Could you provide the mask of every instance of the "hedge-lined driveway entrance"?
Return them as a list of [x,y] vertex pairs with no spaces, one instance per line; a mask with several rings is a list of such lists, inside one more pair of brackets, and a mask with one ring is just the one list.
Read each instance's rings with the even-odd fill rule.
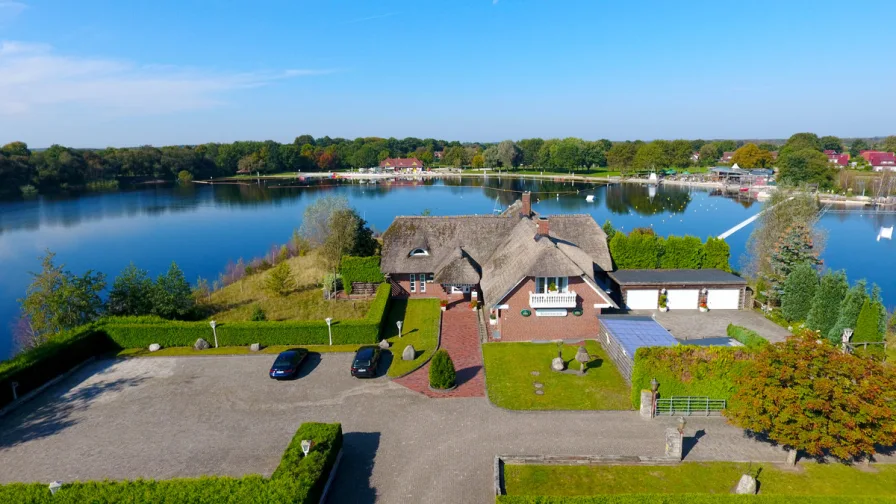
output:
[[[100,479],[169,478],[177,476],[271,474],[298,425],[307,421],[342,422],[345,433],[345,451],[330,502],[472,502],[494,502],[492,471],[495,454],[663,455],[663,428],[674,425],[675,418],[642,421],[636,412],[509,412],[490,405],[485,398],[430,399],[385,379],[359,380],[349,377],[350,354],[325,354],[311,361],[299,380],[278,382],[266,376],[274,356],[192,357],[153,357],[125,360],[105,360],[92,363],[0,421],[0,482]],[[741,431],[726,425],[723,419],[688,419],[688,430],[705,432],[686,457],[690,460],[784,460],[783,451],[743,438]]]

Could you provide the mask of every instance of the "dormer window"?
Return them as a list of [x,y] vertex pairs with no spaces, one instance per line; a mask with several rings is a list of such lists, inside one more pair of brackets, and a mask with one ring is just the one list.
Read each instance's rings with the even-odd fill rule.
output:
[[429,256],[429,254],[427,250],[420,248],[415,248],[417,249],[413,249],[410,253],[409,256],[413,257],[414,256]]

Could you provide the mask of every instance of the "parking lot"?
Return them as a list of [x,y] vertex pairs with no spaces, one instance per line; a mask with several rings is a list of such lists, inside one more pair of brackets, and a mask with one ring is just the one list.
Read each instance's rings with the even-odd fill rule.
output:
[[651,311],[634,311],[633,314],[648,315],[655,315],[655,319],[677,339],[700,339],[726,337],[728,323],[748,328],[756,332],[761,336],[772,342],[784,341],[791,333],[767,319],[762,314],[749,310],[714,310],[703,313],[696,310],[672,310],[667,312]]
[[[492,502],[492,465],[495,454],[663,455],[663,429],[674,424],[674,417],[643,422],[635,412],[508,412],[490,405],[485,398],[430,399],[383,378],[360,380],[349,377],[350,354],[311,354],[298,380],[277,382],[266,375],[274,356],[164,357],[95,361],[0,420],[0,482],[187,477],[207,474],[239,476],[248,473],[271,474],[298,425],[306,421],[342,422],[345,433],[345,452],[329,502]],[[783,460],[780,450],[745,439],[740,430],[727,426],[723,419],[689,419],[688,431],[704,431],[689,449],[687,460]]]

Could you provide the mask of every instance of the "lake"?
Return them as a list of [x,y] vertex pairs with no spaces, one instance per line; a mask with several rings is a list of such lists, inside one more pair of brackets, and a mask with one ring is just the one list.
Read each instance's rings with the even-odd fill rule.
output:
[[[396,215],[417,215],[428,209],[433,215],[488,214],[506,207],[525,190],[533,191],[534,209],[542,214],[589,213],[601,224],[608,218],[622,231],[650,225],[661,235],[718,235],[758,212],[762,204],[751,200],[726,197],[710,190],[675,186],[652,188],[636,184],[601,185],[491,177],[485,180],[476,178],[423,180],[373,184],[327,180],[312,182],[289,180],[226,185],[171,186],[64,197],[44,197],[26,201],[0,202],[0,359],[12,354],[11,326],[18,312],[17,299],[23,296],[30,279],[28,272],[39,270],[38,256],[47,248],[57,253],[57,260],[78,275],[89,268],[107,273],[109,281],[131,262],[157,276],[175,260],[192,283],[199,277],[214,279],[230,260],[262,256],[272,245],[285,243],[300,225],[303,211],[314,199],[326,195],[344,195],[375,230],[384,231]],[[829,234],[823,258],[827,267],[847,270],[851,282],[863,277],[882,286],[888,308],[896,304],[896,248],[891,240],[875,241],[880,227],[896,224],[896,215],[869,215],[859,211],[825,214],[819,223]],[[752,225],[727,238],[732,250],[732,266],[738,269]],[[589,204],[584,197],[590,193],[596,197]]]

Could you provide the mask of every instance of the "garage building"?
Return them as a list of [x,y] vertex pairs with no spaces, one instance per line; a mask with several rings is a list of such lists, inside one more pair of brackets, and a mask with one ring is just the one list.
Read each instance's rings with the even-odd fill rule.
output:
[[717,269],[683,269],[679,270],[622,270],[610,273],[609,276],[615,283],[623,305],[629,310],[658,310],[660,293],[665,293],[667,297],[667,305],[670,310],[697,310],[704,301],[710,310],[740,310],[747,306],[748,289],[746,280],[736,275]]

